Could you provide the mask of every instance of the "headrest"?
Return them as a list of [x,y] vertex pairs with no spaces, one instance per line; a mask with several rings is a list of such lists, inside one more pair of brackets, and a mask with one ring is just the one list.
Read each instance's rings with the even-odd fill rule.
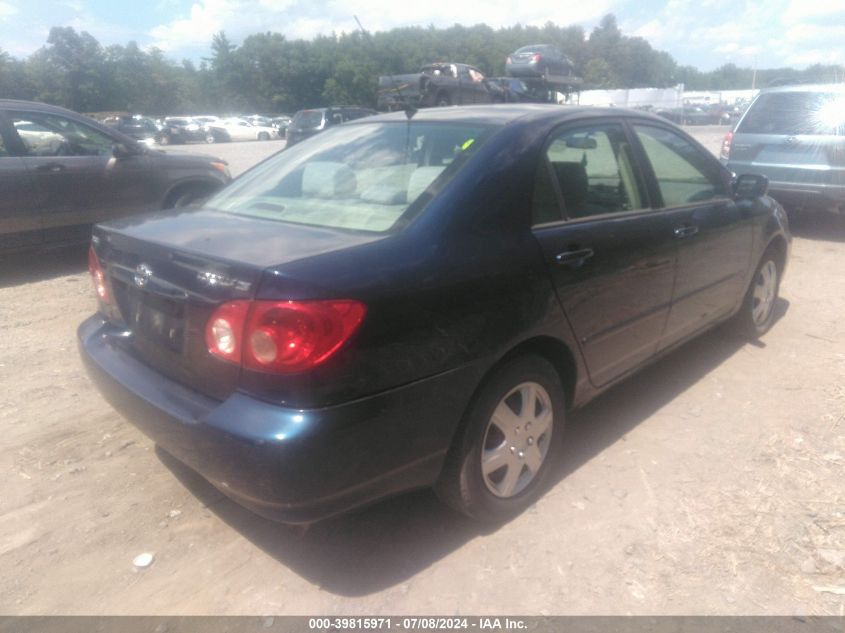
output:
[[354,195],[357,187],[355,175],[351,168],[344,163],[323,161],[317,161],[306,164],[302,178],[302,191],[305,196],[324,198],[350,197]]
[[419,167],[412,172],[408,184],[407,199],[409,203],[413,201],[422,194],[425,190],[439,175],[445,168],[444,166],[428,166],[424,167]]

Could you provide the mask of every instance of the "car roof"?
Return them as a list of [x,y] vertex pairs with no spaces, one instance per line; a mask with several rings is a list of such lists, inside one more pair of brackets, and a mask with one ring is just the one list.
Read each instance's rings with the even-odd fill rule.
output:
[[845,92],[845,84],[841,83],[837,84],[802,84],[783,86],[778,86],[764,89],[760,92],[768,93],[787,92]]
[[[589,106],[575,106],[548,104],[496,104],[488,105],[435,108],[427,108],[419,110],[414,114],[413,121],[450,122],[460,122],[504,126],[517,121],[526,123],[558,120],[562,122],[586,117],[607,116],[616,117],[620,116],[631,117],[665,123],[665,119],[649,113],[622,108],[600,108]],[[369,117],[353,123],[389,121],[402,121],[407,118],[403,110]]]
[[0,99],[0,109],[7,109],[24,108],[31,111],[48,112],[59,114],[59,113],[67,115],[80,116],[80,113],[74,111],[69,109],[40,102],[9,99]]

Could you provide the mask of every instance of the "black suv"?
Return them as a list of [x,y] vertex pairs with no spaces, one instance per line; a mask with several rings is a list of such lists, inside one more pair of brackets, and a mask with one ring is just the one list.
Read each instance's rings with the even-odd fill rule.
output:
[[152,119],[137,115],[122,115],[108,118],[104,122],[105,125],[116,129],[124,134],[147,144],[152,144],[160,131],[159,127]]
[[212,143],[216,141],[216,137],[208,126],[201,122],[187,117],[166,117],[162,124],[162,128],[156,136],[156,142],[162,145],[175,144],[181,144],[189,142],[201,142]]
[[354,106],[337,106],[324,108],[301,110],[296,113],[285,131],[285,136],[288,147],[324,130],[334,125],[372,115],[378,114],[375,110]]
[[167,154],[149,148],[121,132],[66,109],[33,102],[0,100],[0,193],[0,252],[90,240],[92,223],[122,216],[185,205],[210,194],[230,181],[230,173],[224,161],[206,156],[183,154]]

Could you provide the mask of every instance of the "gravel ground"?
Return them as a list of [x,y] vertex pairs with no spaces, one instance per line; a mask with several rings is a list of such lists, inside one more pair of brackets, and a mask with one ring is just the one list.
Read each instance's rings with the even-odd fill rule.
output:
[[[441,507],[428,491],[407,495],[303,531],[265,521],[240,508],[155,449],[151,442],[108,407],[83,373],[76,349],[74,328],[95,309],[83,251],[6,262],[0,276],[0,420],[2,426],[0,526],[0,614],[842,614],[845,609],[845,326],[845,229],[824,217],[797,221],[793,256],[778,306],[778,322],[761,342],[745,344],[718,330],[704,335],[572,415],[558,484],[528,512],[495,530],[484,530]],[[237,171],[280,146],[276,142],[182,148],[222,156]],[[693,129],[694,133],[716,152],[725,128]],[[132,559],[145,551],[155,555],[149,568],[135,569]]]
[[230,171],[234,178],[253,165],[284,148],[286,144],[284,140],[271,140],[269,141],[255,141],[208,144],[196,144],[169,146],[163,150],[169,153],[187,152],[203,154],[222,159],[228,162]]

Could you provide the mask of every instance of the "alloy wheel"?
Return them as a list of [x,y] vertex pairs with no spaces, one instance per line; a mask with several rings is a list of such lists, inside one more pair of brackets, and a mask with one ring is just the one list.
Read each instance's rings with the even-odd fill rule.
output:
[[494,410],[486,428],[481,454],[481,469],[484,482],[488,490],[498,498],[514,497],[524,490],[537,476],[547,455],[553,430],[554,415],[550,397],[546,390],[537,382],[525,382],[515,387],[501,400]]
[[757,274],[752,295],[752,318],[755,324],[759,326],[765,323],[769,317],[772,310],[777,291],[777,268],[774,261],[769,260],[760,268]]

